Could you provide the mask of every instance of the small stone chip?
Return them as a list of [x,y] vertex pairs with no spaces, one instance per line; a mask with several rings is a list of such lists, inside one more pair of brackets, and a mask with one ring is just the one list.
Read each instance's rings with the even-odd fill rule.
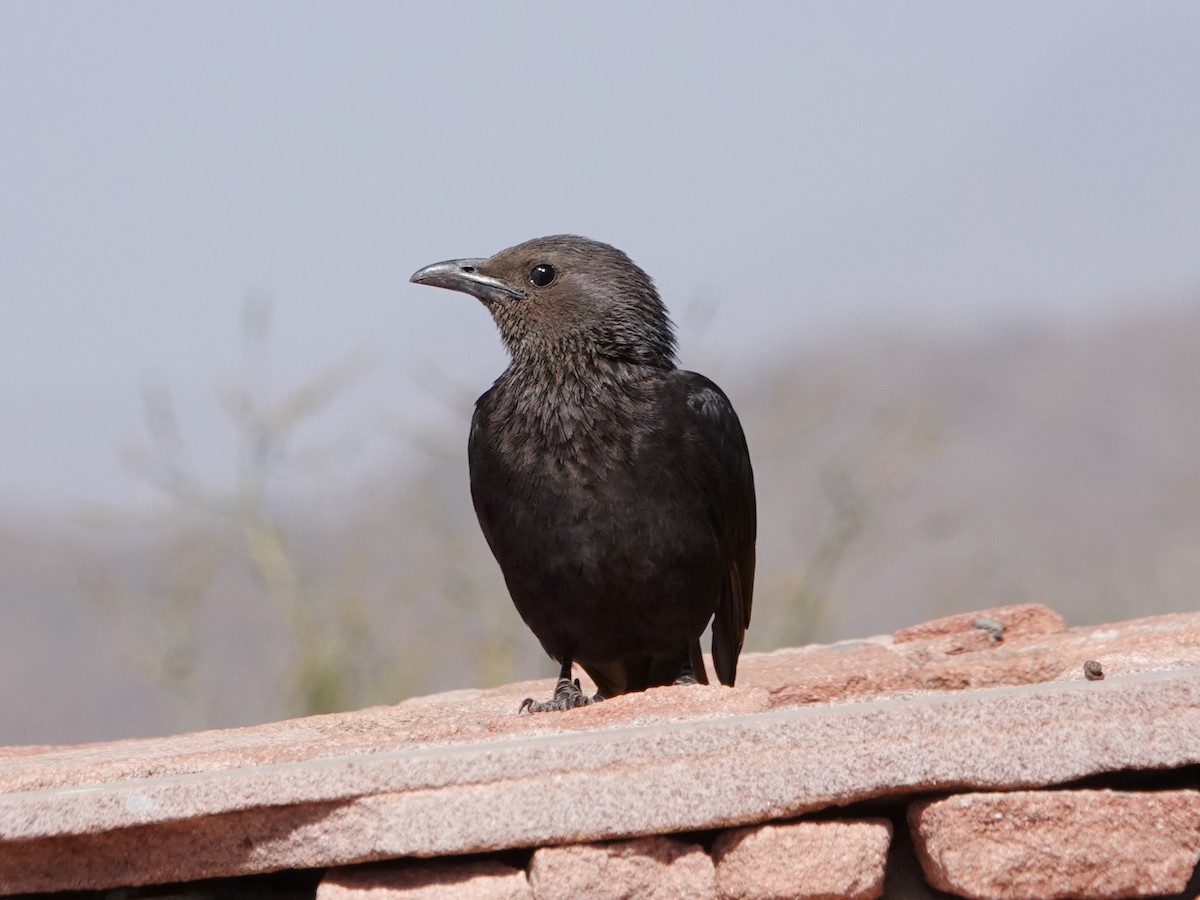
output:
[[995,619],[983,617],[976,617],[972,623],[973,627],[987,631],[990,635],[993,641],[998,642],[1002,640],[1005,629],[1004,625]]
[[1085,676],[1090,681],[1102,680],[1105,676],[1100,662],[1094,659],[1085,660],[1083,667]]

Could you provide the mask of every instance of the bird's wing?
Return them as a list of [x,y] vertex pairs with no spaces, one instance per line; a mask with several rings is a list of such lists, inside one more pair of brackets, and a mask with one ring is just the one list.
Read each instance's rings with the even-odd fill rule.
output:
[[491,550],[496,553],[492,517],[492,509],[498,500],[492,487],[498,480],[493,470],[495,465],[494,455],[490,452],[491,443],[488,439],[486,410],[491,389],[478,399],[473,413],[468,440],[468,455],[472,500],[482,532]]
[[710,512],[725,567],[726,574],[713,624],[713,657],[717,675],[722,684],[733,685],[736,675],[737,661],[751,616],[755,564],[756,508],[753,475],[747,444],[740,422],[728,398],[712,381],[696,373],[677,370],[671,376],[685,409],[694,443],[688,454],[689,468],[710,501]]

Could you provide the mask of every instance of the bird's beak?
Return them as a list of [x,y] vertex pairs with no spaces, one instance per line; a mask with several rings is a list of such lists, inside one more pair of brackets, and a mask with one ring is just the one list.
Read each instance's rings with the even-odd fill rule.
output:
[[414,283],[436,286],[469,294],[488,304],[501,300],[524,297],[523,293],[502,280],[482,274],[479,269],[487,261],[483,259],[459,259],[436,263],[420,269],[411,276],[410,281]]

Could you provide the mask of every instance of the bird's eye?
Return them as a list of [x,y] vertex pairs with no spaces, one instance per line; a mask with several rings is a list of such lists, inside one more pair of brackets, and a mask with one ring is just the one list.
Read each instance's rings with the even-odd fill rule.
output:
[[545,287],[552,283],[555,279],[557,274],[555,268],[549,264],[542,263],[534,266],[530,271],[529,275],[529,279],[532,284],[539,287]]

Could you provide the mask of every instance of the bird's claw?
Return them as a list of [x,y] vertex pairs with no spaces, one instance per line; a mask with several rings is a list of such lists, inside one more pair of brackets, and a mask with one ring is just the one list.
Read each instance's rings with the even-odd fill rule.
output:
[[594,699],[585,695],[582,691],[579,680],[559,679],[553,697],[547,701],[537,701],[532,698],[526,698],[519,708],[518,715],[526,712],[533,713],[552,711],[565,711],[578,707],[592,704]]

